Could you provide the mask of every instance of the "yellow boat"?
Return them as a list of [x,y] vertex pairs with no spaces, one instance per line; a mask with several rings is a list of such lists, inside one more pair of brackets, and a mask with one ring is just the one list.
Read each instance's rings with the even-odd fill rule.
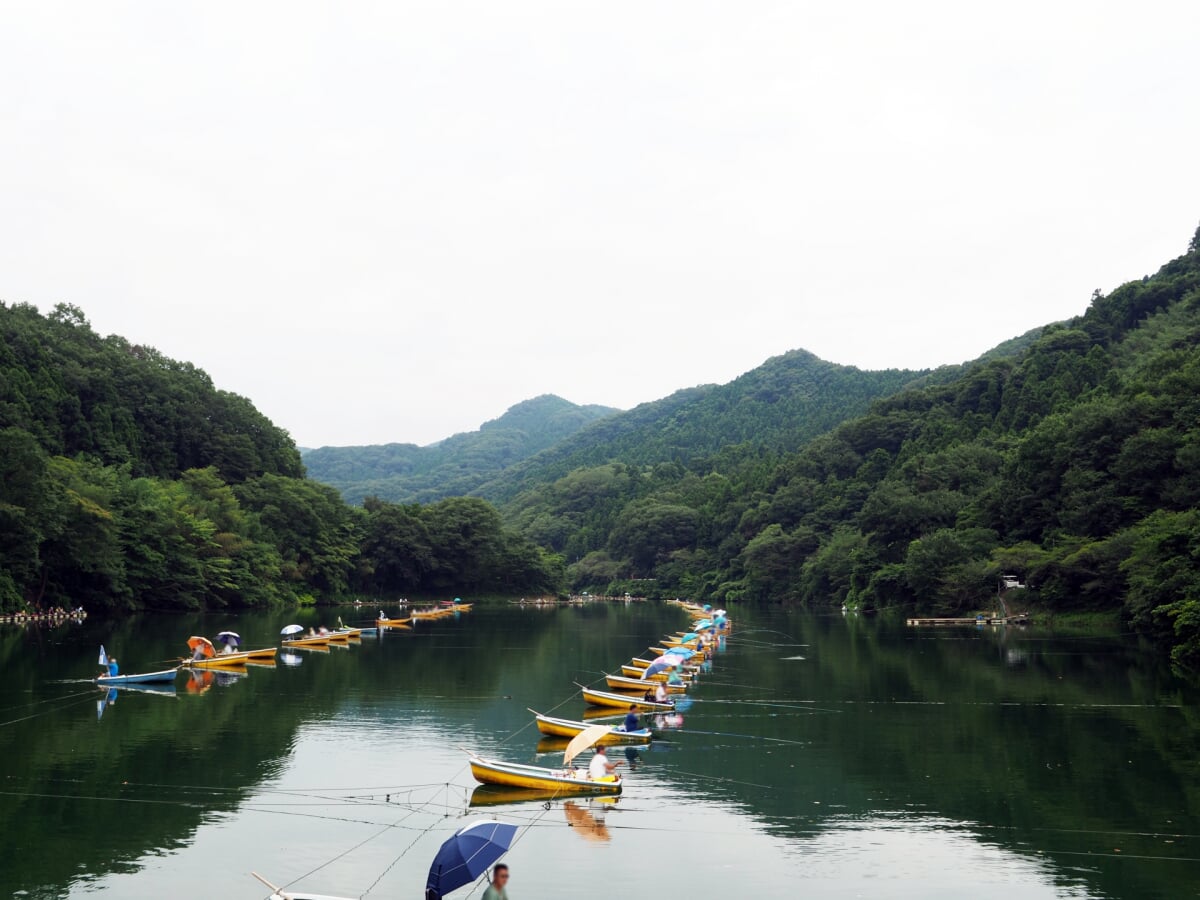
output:
[[377,627],[382,628],[391,628],[404,629],[411,628],[411,616],[404,618],[377,618],[376,623]]
[[267,648],[257,650],[225,654],[218,654],[212,657],[199,660],[185,659],[180,663],[188,668],[204,669],[239,668],[250,662],[263,662],[274,659],[277,648]]
[[321,636],[327,637],[331,643],[349,644],[350,634],[338,631],[334,631]]
[[348,639],[361,639],[363,628],[340,628],[332,634],[345,636]]
[[661,703],[646,700],[641,696],[629,694],[618,694],[585,687],[580,685],[582,696],[586,702],[594,706],[615,708],[627,711],[631,705],[638,711],[665,712],[674,711],[674,702]]
[[313,648],[322,647],[327,647],[330,643],[331,639],[329,635],[320,635],[312,637],[306,637],[294,639],[285,639],[282,645],[286,648],[292,648],[309,647]]
[[[606,674],[606,682],[609,688],[616,690],[633,691],[644,694],[652,683],[657,689],[658,683],[645,681],[640,679]],[[676,684],[666,683],[665,687],[668,694],[686,694],[687,686],[683,684]]]
[[[538,730],[541,734],[554,737],[573,738],[591,726],[585,722],[551,717],[529,710],[534,713]],[[609,733],[595,742],[606,745],[648,743],[652,737],[652,732],[647,727],[633,732],[626,732],[621,726],[608,726]]]
[[[642,680],[648,683],[666,682],[670,676],[665,672],[658,672],[648,676],[644,676],[645,668],[626,664],[621,666],[623,675],[632,678]],[[686,684],[691,680],[691,675],[684,673],[680,676]]]
[[504,762],[471,755],[470,766],[474,778],[484,784],[549,791],[556,795],[577,794],[618,794],[622,788],[620,775],[610,775],[594,780],[588,777],[586,769],[569,768],[555,769]]

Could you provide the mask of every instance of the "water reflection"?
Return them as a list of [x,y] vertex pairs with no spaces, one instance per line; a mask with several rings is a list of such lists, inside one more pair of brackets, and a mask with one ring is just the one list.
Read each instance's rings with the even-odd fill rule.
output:
[[[63,679],[90,676],[100,640],[132,664],[170,656],[182,637],[230,628],[268,645],[283,621],[270,615],[145,618],[34,634],[0,630],[0,721],[32,717],[0,729],[0,821],[23,823],[0,847],[0,897],[21,889],[46,899],[104,889],[119,898],[157,897],[224,871],[264,869],[297,877],[378,832],[381,836],[301,882],[308,890],[359,895],[387,872],[376,893],[400,897],[423,876],[424,853],[476,807],[527,827],[512,861],[529,896],[593,896],[592,886],[626,892],[670,889],[672,876],[637,866],[646,858],[703,860],[702,895],[803,888],[806,896],[1018,896],[1181,897],[1200,890],[1200,790],[1195,691],[1135,645],[1090,635],[959,631],[934,634],[861,618],[743,611],[732,639],[696,688],[687,712],[651,717],[655,743],[631,759],[625,794],[615,807],[474,785],[464,773],[464,747],[521,763],[560,749],[539,743],[527,706],[571,718],[588,717],[569,684],[592,681],[680,624],[676,613],[656,607],[525,609],[503,605],[319,655],[281,654],[278,668],[182,674],[177,703],[128,691],[111,696]],[[234,883],[230,898],[259,896]]]

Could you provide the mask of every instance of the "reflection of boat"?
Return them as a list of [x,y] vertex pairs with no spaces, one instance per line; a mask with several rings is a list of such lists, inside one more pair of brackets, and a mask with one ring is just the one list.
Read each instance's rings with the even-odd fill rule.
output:
[[586,769],[552,769],[488,759],[472,755],[470,765],[473,776],[482,783],[527,788],[551,790],[561,794],[585,793],[619,793],[621,789],[621,776],[611,775],[595,780],[588,777]]
[[[540,733],[549,736],[571,738],[581,733],[590,726],[585,722],[551,717],[529,710],[534,713],[537,726]],[[649,729],[627,732],[621,726],[609,726],[609,734],[599,739],[597,743],[608,745],[628,743],[646,743],[653,736]]]
[[280,661],[286,666],[293,667],[301,665],[303,660],[303,655],[292,651],[285,651],[280,654]]
[[564,804],[564,811],[568,825],[572,827],[586,840],[605,842],[610,841],[611,837],[602,818],[598,819],[591,813],[587,807],[574,800],[567,800]]
[[185,688],[189,693],[200,694],[207,692],[213,686],[214,676],[214,672],[210,671],[193,671],[189,673],[189,677],[185,684]]
[[276,660],[272,658],[270,659],[249,659],[246,661],[246,665],[258,668],[270,668],[272,669],[276,667]]
[[[621,676],[606,675],[606,682],[609,687],[616,690],[634,691],[644,693],[649,687],[648,682],[640,679]],[[686,684],[672,684],[668,682],[664,684],[667,694],[681,694],[686,693]],[[654,685],[656,690],[659,683],[655,681]]]
[[639,711],[670,711],[674,709],[674,702],[661,703],[646,700],[634,694],[616,694],[580,686],[583,697],[586,702],[594,706],[627,709],[632,705]]
[[276,648],[272,647],[257,650],[216,655],[208,658],[198,660],[188,659],[181,662],[184,667],[203,669],[218,669],[228,667],[240,667],[252,660],[264,660],[273,659],[276,653]]
[[489,784],[481,784],[472,792],[469,802],[471,807],[506,804],[513,804],[529,802],[542,802],[555,799],[562,796],[562,792],[557,789],[534,789],[504,786]]
[[285,649],[315,653],[330,653],[331,645],[327,642],[323,644],[301,644],[295,645],[289,644],[285,645]]
[[582,713],[581,718],[586,721],[592,721],[606,719],[613,720],[614,723],[623,719],[625,713],[616,711],[611,707],[600,707],[588,706]]
[[330,635],[319,635],[311,637],[306,637],[293,639],[284,637],[283,646],[290,648],[313,647],[327,647],[330,642]]
[[172,683],[152,683],[113,684],[97,685],[106,691],[116,690],[171,697],[176,697],[176,686]]
[[148,673],[111,676],[100,676],[95,679],[95,683],[99,686],[124,686],[138,684],[153,684],[170,683],[174,681],[178,672],[178,666],[171,669]]

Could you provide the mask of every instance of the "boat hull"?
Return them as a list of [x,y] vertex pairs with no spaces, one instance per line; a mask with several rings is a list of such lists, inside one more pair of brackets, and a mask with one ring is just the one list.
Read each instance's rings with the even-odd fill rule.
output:
[[[644,693],[650,685],[658,686],[661,682],[645,680],[638,678],[610,675],[606,675],[606,682],[608,687],[614,690],[629,691]],[[687,689],[686,685],[665,683],[665,687],[667,694],[685,694]]]
[[610,693],[589,688],[581,688],[584,701],[594,706],[615,708],[625,710],[632,706],[638,711],[665,712],[675,711],[673,702],[661,703],[646,700],[636,695]]
[[[537,728],[541,734],[554,737],[573,738],[591,725],[585,722],[569,720],[535,714]],[[616,726],[612,726],[608,735],[599,739],[598,744],[611,745],[648,743],[653,735],[648,728],[628,733]]]
[[142,684],[159,684],[173,682],[178,674],[178,667],[157,672],[112,676],[102,676],[95,679],[95,683],[100,686],[116,686]]
[[594,781],[586,777],[574,777],[569,770],[555,770],[473,757],[470,762],[472,774],[480,783],[508,787],[552,791],[558,794],[617,794],[622,790],[620,776],[609,776],[602,780]]
[[330,636],[326,635],[311,637],[292,640],[286,640],[282,643],[285,648],[296,647],[326,647],[330,644],[331,640]]
[[201,669],[239,668],[245,666],[248,662],[257,661],[273,660],[276,652],[276,647],[228,654],[219,654],[211,658],[196,660],[189,659],[182,661],[181,665],[186,668]]

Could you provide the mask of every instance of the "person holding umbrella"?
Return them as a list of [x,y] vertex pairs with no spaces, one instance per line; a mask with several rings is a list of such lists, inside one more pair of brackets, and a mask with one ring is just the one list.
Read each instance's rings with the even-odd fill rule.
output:
[[483,894],[483,900],[509,900],[506,888],[509,878],[509,870],[506,864],[500,863],[495,866],[492,873],[491,883]]

